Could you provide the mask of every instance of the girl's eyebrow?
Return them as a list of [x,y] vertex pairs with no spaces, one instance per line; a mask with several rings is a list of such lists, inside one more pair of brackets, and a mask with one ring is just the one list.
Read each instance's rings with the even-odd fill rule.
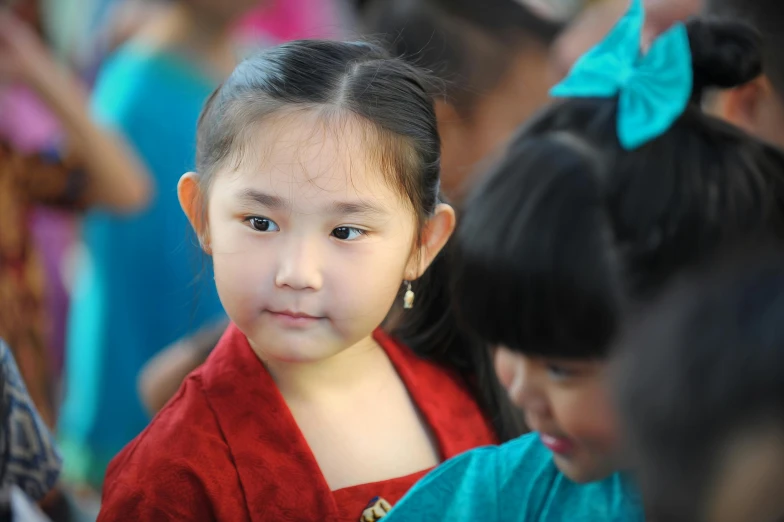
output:
[[289,202],[283,198],[271,195],[252,189],[244,189],[238,193],[238,199],[245,203],[254,204],[258,204],[273,210],[276,210],[286,208],[290,206]]
[[330,205],[333,214],[342,216],[357,215],[380,215],[385,214],[384,209],[365,201],[361,201],[357,202],[335,202]]
[[[330,203],[327,211],[332,214],[341,216],[358,215],[382,215],[386,213],[383,208],[367,201],[338,201]],[[238,193],[238,199],[245,203],[260,205],[272,210],[289,209],[291,205],[290,201],[279,196],[269,194],[253,189],[244,189]]]

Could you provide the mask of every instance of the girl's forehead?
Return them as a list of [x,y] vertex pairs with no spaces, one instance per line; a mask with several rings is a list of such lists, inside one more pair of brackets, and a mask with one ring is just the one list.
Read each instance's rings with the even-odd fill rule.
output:
[[230,162],[233,171],[219,174],[213,189],[242,190],[246,189],[283,194],[291,199],[355,198],[377,200],[390,207],[400,197],[394,186],[394,173],[389,171],[378,149],[380,137],[374,129],[357,118],[338,115],[326,115],[318,111],[299,111],[270,118],[249,131],[246,141],[236,155],[235,161]]

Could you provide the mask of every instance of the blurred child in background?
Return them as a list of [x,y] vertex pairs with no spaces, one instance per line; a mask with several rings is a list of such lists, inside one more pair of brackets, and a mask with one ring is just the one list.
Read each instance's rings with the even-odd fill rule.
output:
[[733,254],[732,261],[692,274],[668,291],[620,340],[621,361],[617,368],[618,382],[617,394],[628,441],[651,520],[658,522],[778,522],[784,519],[784,497],[780,494],[784,476],[784,256],[781,251],[754,251],[750,254]]
[[207,264],[176,201],[176,184],[180,174],[194,166],[196,119],[207,96],[235,68],[236,54],[232,36],[235,24],[259,3],[255,0],[172,0],[101,67],[93,97],[93,110],[101,124],[126,136],[151,173],[157,191],[147,211],[128,218],[97,211],[87,214],[84,225],[85,258],[81,259],[74,292],[68,335],[66,374],[67,390],[59,429],[65,461],[64,475],[71,480],[100,487],[107,464],[120,448],[145,427],[149,419],[136,393],[137,375],[143,364],[160,350],[224,315]]
[[526,2],[510,0],[493,0],[478,2],[467,0],[368,0],[361,3],[364,30],[371,36],[384,39],[393,53],[431,71],[444,80],[444,96],[437,96],[437,111],[443,150],[442,169],[444,194],[458,206],[473,184],[478,173],[477,164],[500,150],[517,126],[528,118],[547,101],[547,91],[553,82],[548,70],[549,47],[561,30],[563,24],[529,8]]

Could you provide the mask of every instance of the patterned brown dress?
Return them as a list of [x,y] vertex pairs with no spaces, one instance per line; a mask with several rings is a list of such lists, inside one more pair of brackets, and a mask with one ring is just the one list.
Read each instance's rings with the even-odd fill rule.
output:
[[52,427],[55,421],[53,379],[46,345],[48,324],[45,315],[44,301],[46,286],[41,265],[34,249],[28,221],[31,208],[38,204],[77,209],[81,207],[85,177],[82,171],[57,159],[48,159],[43,156],[25,156],[17,153],[7,144],[0,141],[0,337],[6,340],[12,351],[33,401],[47,424]]

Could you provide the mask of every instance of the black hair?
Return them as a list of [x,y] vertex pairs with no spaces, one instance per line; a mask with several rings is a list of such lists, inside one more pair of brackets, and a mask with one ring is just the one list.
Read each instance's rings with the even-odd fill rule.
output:
[[781,55],[781,50],[784,46],[784,12],[781,8],[781,2],[777,0],[705,0],[703,9],[704,13],[711,16],[730,18],[747,22],[762,34],[762,44],[763,70],[777,91],[780,97],[784,98],[784,59]]
[[470,115],[476,96],[493,88],[503,77],[520,49],[537,47],[545,50],[552,43],[563,27],[562,23],[542,18],[518,0],[484,0],[480,2],[473,0],[369,0],[360,4],[367,31],[384,39],[391,52],[435,73],[440,78],[446,81],[446,96],[463,115]]
[[454,269],[455,300],[461,318],[486,341],[532,355],[579,358],[605,358],[624,311],[655,296],[671,276],[706,257],[731,238],[769,233],[784,239],[782,187],[784,180],[784,154],[730,125],[701,112],[698,102],[704,87],[744,83],[758,74],[761,65],[754,31],[736,22],[708,23],[693,20],[688,26],[694,64],[694,100],[666,133],[634,150],[624,150],[618,141],[616,127],[618,98],[565,99],[556,103],[534,119],[511,142],[505,155],[467,204],[457,235],[458,254]]
[[415,211],[420,225],[434,211],[439,200],[440,141],[426,76],[401,60],[391,58],[382,48],[366,42],[337,42],[321,40],[299,40],[265,50],[243,61],[207,101],[199,120],[197,132],[197,169],[207,189],[215,172],[229,162],[238,161],[246,151],[249,133],[264,119],[290,111],[317,110],[326,121],[355,116],[370,129],[368,136],[390,182],[399,189]]
[[632,458],[649,512],[655,520],[697,522],[703,519],[703,512],[718,475],[722,473],[723,457],[733,441],[755,430],[784,430],[784,251],[756,249],[740,257],[735,255],[726,263],[689,275],[673,286],[620,338],[617,371],[616,394]]
[[[210,97],[199,120],[197,142],[197,167],[206,193],[216,171],[241,157],[247,148],[249,132],[261,121],[271,116],[297,110],[314,110],[331,122],[339,118],[354,118],[368,127],[368,149],[382,164],[389,181],[411,205],[420,228],[434,212],[439,201],[440,140],[438,134],[429,78],[414,66],[391,56],[382,48],[370,43],[305,40],[291,42],[262,52],[244,61]],[[449,266],[443,254],[433,264],[423,277],[413,283],[418,303],[393,330],[394,334],[420,355],[459,370],[475,388],[481,404],[503,439],[520,434],[507,431],[503,411],[496,406],[505,402],[495,386],[486,386],[482,376],[490,371],[489,357],[479,355],[471,339],[456,324],[444,292]]]

